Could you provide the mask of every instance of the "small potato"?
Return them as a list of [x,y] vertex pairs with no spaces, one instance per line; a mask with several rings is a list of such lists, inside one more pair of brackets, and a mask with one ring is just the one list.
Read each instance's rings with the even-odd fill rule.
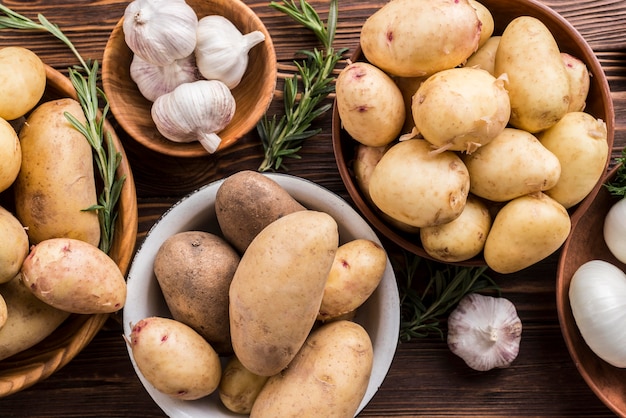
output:
[[492,227],[485,243],[484,254],[485,262],[492,270],[504,274],[516,272],[528,267],[546,258],[558,249],[565,241],[571,229],[571,223],[569,215],[565,208],[556,201],[543,193],[539,192],[514,199],[501,208],[494,220]]
[[366,62],[356,62],[348,65],[341,71],[336,81],[336,102],[343,129],[356,141],[369,146],[378,147],[387,145],[398,137],[404,124],[406,114],[402,92],[392,79],[380,69]]
[[495,72],[494,68],[495,62],[495,57],[501,37],[499,36],[493,36],[487,40],[484,45],[477,50],[472,56],[470,56],[465,64],[465,67],[479,68],[488,72],[493,76]]
[[70,313],[53,307],[35,297],[31,291],[22,283],[20,273],[10,281],[0,285],[0,294],[6,303],[7,311],[7,318],[4,326],[0,328],[0,361],[5,359],[34,346],[50,335],[69,317]]
[[206,339],[219,354],[231,353],[231,348],[228,313],[228,296],[229,288],[240,258],[237,252],[221,237],[204,231],[185,231],[176,234],[165,240],[157,252],[154,263],[154,272],[168,307],[173,318],[191,327]]
[[462,157],[471,178],[470,187],[470,192],[480,197],[497,202],[504,202],[523,195],[535,192],[548,190],[556,185],[561,173],[561,165],[557,156],[541,144],[537,137],[525,131],[513,128],[506,128],[502,133],[488,144],[469,155]]
[[0,294],[0,329],[6,324],[8,315],[8,310],[6,302],[3,297],[1,293]]
[[232,175],[225,179],[216,194],[215,211],[220,228],[224,237],[240,254],[244,252],[255,236],[270,223],[283,216],[296,211],[307,209],[290,196],[288,192],[272,179],[258,172],[247,170],[243,170]]
[[238,414],[249,414],[256,398],[269,377],[265,376],[260,376],[253,373],[246,369],[237,358],[236,356],[231,356],[223,370],[220,382],[218,387],[220,400],[229,410]]
[[28,237],[24,228],[11,212],[0,206],[0,244],[0,283],[6,283],[15,277],[18,273],[29,251],[29,246]]
[[0,118],[7,120],[13,120],[19,118],[35,107],[43,95],[46,85],[46,74],[44,62],[31,50],[21,47],[5,47],[0,50]]
[[353,322],[343,320],[328,323],[313,331],[302,348],[285,371],[269,378],[257,397],[250,414],[250,418],[285,418],[318,417],[349,418],[354,417],[367,389],[373,365],[373,350],[370,337],[362,326]]
[[576,57],[563,52],[561,54],[569,79],[570,89],[570,102],[568,112],[572,112],[583,111],[586,106],[586,101],[590,86],[590,74],[586,65],[586,64]]
[[511,115],[510,124],[514,127],[536,133],[548,128],[557,122],[568,110],[570,102],[570,93],[569,78],[562,60],[557,42],[545,24],[538,19],[530,16],[519,16],[509,23],[502,34],[496,55],[494,70],[497,77],[505,74],[508,79],[506,86],[511,100]]
[[366,20],[361,28],[360,43],[363,52],[368,61],[391,75],[406,77],[416,77],[425,76],[460,65],[473,53],[477,50],[481,34],[481,24],[476,11],[467,0],[395,0],[385,4]]
[[364,303],[374,291],[382,279],[387,265],[387,254],[381,246],[371,240],[363,239],[355,239],[338,247],[324,290],[322,301],[317,319],[324,321],[332,320],[355,310]]
[[119,268],[111,258],[97,247],[83,241],[69,238],[54,238],[43,241],[32,247],[21,268],[22,280],[35,296],[50,305],[68,312],[82,314],[112,313],[118,311],[124,306],[126,298],[126,282]]
[[445,262],[458,262],[467,260],[479,254],[483,250],[491,225],[492,220],[487,205],[479,199],[470,194],[468,198],[464,209],[460,216],[448,223],[436,226],[420,228],[420,238],[424,249],[432,258]]
[[5,120],[0,118],[0,192],[7,190],[14,182],[20,170],[22,159],[21,147],[18,136],[11,124]]
[[540,142],[559,159],[561,167],[561,174],[557,183],[545,193],[563,205],[567,209],[582,201],[591,191],[600,179],[605,171],[609,153],[607,138],[607,130],[605,122],[583,112],[569,112],[559,122],[539,135]]
[[377,207],[389,216],[401,222],[418,228],[446,223],[459,216],[465,205],[470,186],[470,179],[467,169],[462,161],[455,153],[448,151],[433,153],[431,146],[426,140],[412,139],[399,142],[388,150],[376,166],[371,176],[369,189],[372,200]]
[[481,22],[481,33],[479,43],[479,48],[483,46],[492,35],[494,31],[495,22],[493,17],[490,11],[486,6],[479,2],[475,0],[469,0],[470,5],[475,9],[480,22]]
[[139,370],[146,380],[161,392],[176,399],[187,400],[195,400],[206,396],[212,393],[217,389],[221,375],[221,364],[218,356],[209,343],[190,327],[172,319],[160,317],[150,317],[141,320],[132,326],[132,331],[126,340],[131,349],[133,358]]

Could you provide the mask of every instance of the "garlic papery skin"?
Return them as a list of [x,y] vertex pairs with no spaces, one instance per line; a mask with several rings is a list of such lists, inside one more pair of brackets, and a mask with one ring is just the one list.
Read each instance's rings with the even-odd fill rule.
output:
[[456,355],[462,358],[469,367],[478,371],[486,371],[496,368],[508,367],[518,355],[522,331],[522,323],[512,302],[505,298],[486,296],[475,293],[471,293],[463,298],[448,317],[448,332],[447,341],[449,349]]
[[617,259],[623,263],[626,263],[626,199],[622,198],[610,208],[605,218],[603,228],[603,235],[605,243],[610,251]]
[[229,88],[222,82],[215,80],[200,80],[194,82],[181,84],[171,92],[160,96],[154,102],[151,109],[152,118],[159,132],[166,138],[175,142],[188,142],[199,141],[209,153],[214,153],[221,142],[218,133],[226,127],[233,118],[236,108],[235,100]]
[[197,65],[200,73],[205,78],[211,80],[220,80],[232,89],[238,85],[243,77],[248,66],[250,49],[265,40],[265,35],[259,30],[243,35],[231,21],[221,15],[210,15],[202,18],[198,21],[197,36],[197,43],[195,51]]
[[573,317],[580,332],[585,342],[596,355],[607,363],[619,368],[626,368],[626,275],[620,268],[604,260],[591,260],[581,265],[575,272],[571,280],[568,294]]
[[195,57],[192,53],[189,57],[174,61],[173,63],[160,66],[149,63],[138,56],[134,54],[130,67],[130,74],[131,78],[136,84],[141,94],[147,99],[153,102],[160,96],[172,91],[181,84],[200,80],[200,76],[195,65]]
[[183,0],[134,0],[126,7],[124,15],[123,26],[125,41],[133,53],[148,62],[157,65],[164,65],[169,64],[176,60],[187,57],[193,53],[196,45],[196,34],[198,23],[198,18],[194,10]]

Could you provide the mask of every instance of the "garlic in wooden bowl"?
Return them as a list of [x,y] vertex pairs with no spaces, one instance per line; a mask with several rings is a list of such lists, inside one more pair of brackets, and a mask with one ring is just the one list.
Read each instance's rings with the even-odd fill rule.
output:
[[[199,20],[206,16],[213,15],[222,16],[232,22],[239,32],[244,35],[258,31],[263,34],[264,39],[250,49],[247,55],[248,64],[240,82],[232,90],[236,105],[236,110],[231,121],[218,134],[221,140],[216,152],[230,146],[249,132],[253,130],[269,106],[274,96],[277,73],[275,50],[269,32],[257,14],[240,0],[187,0],[186,2],[196,13]],[[211,155],[198,141],[182,143],[169,140],[159,132],[151,116],[152,102],[144,97],[131,76],[130,68],[134,54],[124,40],[124,17],[115,27],[108,42],[103,56],[102,75],[103,88],[108,97],[112,113],[123,129],[135,140],[147,148],[163,154],[179,157],[199,157]]]

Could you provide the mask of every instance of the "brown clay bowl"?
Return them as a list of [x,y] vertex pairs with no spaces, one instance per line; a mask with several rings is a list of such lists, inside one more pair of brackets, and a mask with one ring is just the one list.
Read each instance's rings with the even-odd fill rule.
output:
[[[272,101],[276,85],[277,65],[274,47],[269,33],[260,18],[245,4],[240,0],[187,0],[188,4],[195,10],[199,18],[216,13],[227,18],[244,34],[258,29],[265,34],[265,41],[253,47],[249,54],[249,65],[241,82],[232,92],[236,102],[236,112],[230,124],[218,134],[223,139],[216,152],[230,146],[253,129],[266,111]],[[119,124],[133,139],[148,148],[162,154],[179,157],[200,157],[210,155],[198,142],[186,143],[178,143],[168,140],[159,133],[151,117],[150,111],[152,103],[142,96],[130,75],[130,66],[133,55],[125,42],[121,18],[112,32],[104,52],[102,67],[102,78],[103,88],[109,100],[112,113]]]
[[[605,121],[607,125],[609,151],[614,141],[614,111],[608,83],[602,68],[592,49],[576,29],[566,20],[552,9],[534,0],[482,0],[481,2],[492,12],[495,23],[494,35],[501,34],[505,26],[516,17],[526,15],[538,18],[550,29],[562,52],[568,52],[584,61],[592,75],[591,84],[585,111]],[[372,225],[384,236],[406,250],[424,258],[432,259],[422,247],[418,233],[406,233],[395,227],[381,216],[379,210],[367,201],[356,183],[352,167],[357,143],[342,128],[336,104],[333,109],[332,132],[332,139],[335,156],[339,172],[350,196],[359,210]],[[570,210],[571,217],[584,210],[585,202],[592,200],[602,185],[599,181],[585,200]],[[451,264],[466,265],[486,265],[481,254],[471,259]],[[353,56],[352,61],[365,60],[358,47]]]
[[[626,271],[626,265],[618,261],[610,252],[604,241],[602,229],[606,215],[611,207],[618,199],[610,194],[603,186],[597,194],[595,199],[584,202],[581,206],[581,216],[575,219],[571,234],[563,247],[558,266],[556,294],[558,315],[562,333],[567,347],[576,367],[588,385],[603,403],[619,416],[626,417],[626,370],[615,367],[602,360],[588,347],[578,329],[572,314],[568,293],[571,280],[573,275],[580,266],[588,261],[596,259],[607,261]],[[603,182],[614,178],[617,167],[609,172]]]
[[[109,318],[109,314],[87,315],[72,315],[49,336],[37,345],[0,362],[0,398],[25,389],[48,377],[71,361],[83,348],[87,346]],[[122,159],[116,174],[118,178],[124,174],[126,177],[119,201],[116,231],[109,254],[125,276],[135,249],[138,218],[136,192],[133,176],[120,140],[110,124],[105,122],[105,131],[111,134],[116,150],[121,153]],[[77,98],[70,80],[61,73],[46,65],[47,85],[43,101],[67,97]]]

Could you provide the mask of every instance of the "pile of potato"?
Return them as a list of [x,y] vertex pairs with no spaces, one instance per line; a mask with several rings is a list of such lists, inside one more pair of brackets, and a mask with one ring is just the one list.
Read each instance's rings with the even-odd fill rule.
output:
[[[356,311],[378,287],[387,266],[387,254],[381,246],[367,239],[356,239],[341,243],[337,221],[326,213],[305,208],[274,180],[255,171],[241,171],[226,178],[217,191],[214,208],[221,235],[200,230],[179,232],[167,238],[160,246],[154,261],[154,272],[172,318],[153,316],[132,324],[127,340],[138,370],[159,391],[175,398],[189,400],[201,398],[217,391],[222,403],[231,411],[256,417],[313,416],[353,417],[365,394],[373,367],[373,346],[367,331],[353,319]],[[221,368],[220,355],[226,363]]]
[[67,111],[80,120],[85,120],[81,105],[73,99],[61,99],[41,102],[46,86],[46,66],[34,52],[21,47],[7,47],[0,50],[0,330],[0,361],[31,347],[52,333],[71,313],[90,314],[115,312],[123,307],[126,297],[126,285],[123,275],[114,261],[97,247],[100,239],[100,227],[96,211],[84,211],[97,203],[92,150],[86,138],[70,124],[65,115]]
[[569,235],[571,224],[568,210],[586,197],[602,177],[609,155],[606,123],[584,111],[590,84],[588,68],[580,59],[561,51],[552,33],[540,20],[530,16],[520,16],[509,22],[501,35],[494,35],[494,18],[484,5],[474,0],[393,0],[366,19],[361,32],[361,48],[366,61],[349,63],[337,78],[336,101],[343,128],[358,144],[353,167],[357,184],[365,197],[389,222],[401,230],[419,235],[424,250],[433,258],[446,262],[461,262],[483,254],[486,264],[499,273],[513,273],[538,262],[557,250]]

